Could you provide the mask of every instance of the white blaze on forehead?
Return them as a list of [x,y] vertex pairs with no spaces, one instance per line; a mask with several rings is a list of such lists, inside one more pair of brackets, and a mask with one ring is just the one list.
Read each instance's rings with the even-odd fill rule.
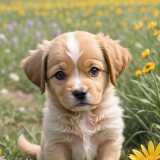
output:
[[79,42],[76,40],[75,36],[75,32],[71,32],[67,34],[67,45],[68,51],[66,52],[69,57],[76,63],[77,63],[78,59],[80,56],[81,55],[80,50]]
[[68,51],[66,53],[73,61],[75,64],[75,75],[74,79],[75,77],[74,84],[75,82],[73,89],[79,89],[81,84],[80,80],[79,73],[77,66],[77,62],[79,58],[82,53],[81,51],[80,53],[80,47],[79,43],[76,39],[75,36],[75,32],[71,32],[67,34],[67,45]]

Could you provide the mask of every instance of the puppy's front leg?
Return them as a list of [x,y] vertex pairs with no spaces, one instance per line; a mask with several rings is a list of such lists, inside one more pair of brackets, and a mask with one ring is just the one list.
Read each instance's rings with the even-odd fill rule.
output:
[[98,154],[96,160],[118,160],[120,159],[121,151],[122,144],[123,140],[123,139],[122,137],[120,141],[109,141],[104,143],[98,150]]
[[45,145],[44,150],[44,160],[71,160],[71,154],[69,149],[67,148],[62,144],[54,144],[54,145],[46,147]]

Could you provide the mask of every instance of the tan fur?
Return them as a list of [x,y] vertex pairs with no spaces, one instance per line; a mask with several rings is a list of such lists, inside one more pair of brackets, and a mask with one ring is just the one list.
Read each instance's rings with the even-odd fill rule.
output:
[[[24,137],[20,137],[19,141],[19,145],[23,153],[32,155],[37,154],[38,160],[119,160],[123,139],[123,132],[124,124],[122,119],[123,111],[119,105],[119,100],[115,93],[114,85],[116,84],[116,79],[122,73],[130,59],[130,56],[127,50],[122,47],[116,42],[101,34],[95,35],[86,32],[79,31],[72,33],[66,33],[43,45],[23,63],[24,70],[30,80],[40,88],[43,93],[45,86],[44,82],[46,81],[46,91],[47,99],[44,110],[43,131],[43,135],[41,143],[41,148],[37,148],[34,144],[29,143]],[[86,99],[87,103],[83,106],[79,106],[75,98],[72,93],[75,89],[83,89],[87,90],[87,94]],[[61,81],[55,78],[55,74],[58,71],[64,71],[67,75],[66,79]],[[90,74],[90,69],[93,67],[97,67],[100,71],[97,77],[93,77]],[[80,52],[74,55],[73,51]],[[75,39],[76,43],[72,43]],[[78,48],[72,48],[73,47],[80,47]],[[39,71],[37,66],[39,66]]]
[[18,140],[18,145],[22,147],[20,148],[22,153],[27,156],[35,156],[40,150],[40,146],[35,144],[33,144],[26,140],[24,136],[22,135],[21,135]]

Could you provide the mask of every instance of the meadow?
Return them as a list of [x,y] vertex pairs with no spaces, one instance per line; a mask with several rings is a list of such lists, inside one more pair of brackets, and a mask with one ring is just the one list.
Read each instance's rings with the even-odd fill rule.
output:
[[24,134],[29,140],[35,143],[40,142],[43,111],[42,111],[45,98],[39,91],[25,76],[20,66],[21,60],[28,55],[28,51],[36,48],[37,44],[41,43],[45,39],[50,40],[62,33],[70,31],[81,30],[90,32],[95,34],[101,32],[116,40],[120,40],[120,44],[129,49],[132,56],[132,61],[123,75],[118,79],[117,92],[121,99],[121,104],[125,111],[124,119],[126,128],[124,132],[125,140],[122,151],[122,160],[127,160],[129,154],[133,148],[140,149],[140,144],[146,146],[149,140],[152,140],[156,146],[160,141],[160,0],[143,0],[139,1],[133,0],[95,0],[89,1],[77,0],[65,0],[61,1],[55,0],[45,0],[47,1],[37,0],[30,1],[24,0],[1,0],[0,3],[0,159],[15,160],[25,160],[26,158],[20,154],[17,144],[17,140],[20,134]]

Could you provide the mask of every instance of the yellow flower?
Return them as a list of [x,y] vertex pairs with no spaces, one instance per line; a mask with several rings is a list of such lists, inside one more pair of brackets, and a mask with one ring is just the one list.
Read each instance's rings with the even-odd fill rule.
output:
[[160,34],[160,30],[155,30],[153,34],[155,36],[159,36]]
[[2,26],[5,30],[6,29],[8,28],[8,24],[7,23],[3,23]]
[[135,75],[135,76],[140,77],[142,75],[142,71],[140,70],[136,70]]
[[143,23],[142,22],[138,22],[135,26],[135,29],[138,30],[142,29],[143,27]]
[[127,22],[125,21],[121,21],[120,23],[121,27],[126,27],[127,26]]
[[148,24],[147,28],[150,29],[154,29],[157,25],[157,23],[153,21],[152,21]]
[[141,56],[143,59],[148,57],[150,55],[150,51],[151,50],[148,49],[144,50],[141,54]]
[[25,17],[25,12],[22,10],[19,11],[19,16],[23,17],[24,15]]
[[154,17],[158,17],[159,15],[159,11],[157,9],[153,11],[153,15]]
[[99,21],[96,21],[95,24],[96,27],[101,27],[102,25],[103,24]]
[[103,14],[103,13],[100,9],[97,13],[97,16],[102,16]]
[[117,16],[118,15],[122,14],[122,11],[119,7],[116,11]]
[[87,20],[83,20],[82,23],[83,26],[86,26],[87,24]]
[[129,157],[131,160],[159,160],[160,158],[160,142],[156,148],[155,150],[155,147],[152,141],[149,141],[148,146],[148,151],[142,144],[141,147],[142,153],[139,151],[134,149],[132,150],[134,154],[130,154]]
[[66,22],[67,24],[71,24],[72,23],[72,19],[70,18],[66,18]]
[[2,156],[2,149],[0,147],[0,156]]
[[148,62],[144,67],[143,69],[143,73],[147,73],[150,72],[155,69],[156,65],[154,62]]

